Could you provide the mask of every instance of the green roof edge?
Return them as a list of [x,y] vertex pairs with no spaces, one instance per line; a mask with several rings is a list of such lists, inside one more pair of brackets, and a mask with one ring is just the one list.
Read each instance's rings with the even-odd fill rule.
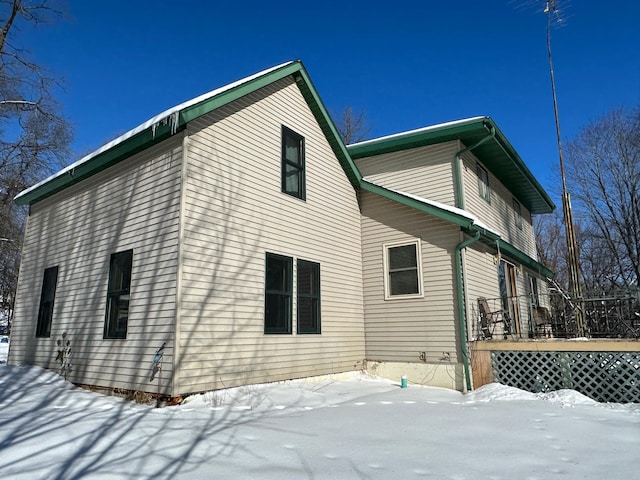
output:
[[178,121],[172,132],[170,125],[151,126],[81,164],[31,190],[15,199],[16,204],[21,205],[32,204],[42,200],[114,165],[143,150],[166,139],[185,128],[186,124],[195,119],[287,76],[293,75],[305,98],[354,188],[359,187],[360,175],[338,133],[336,128],[309,77],[301,61],[297,60],[229,89],[203,101],[178,111]]
[[445,209],[439,208],[436,206],[425,203],[413,198],[377,185],[370,183],[365,180],[361,180],[361,189],[367,191],[417,210],[431,215],[464,228],[473,229],[473,220]]
[[417,130],[399,134],[377,140],[365,142],[361,145],[356,144],[347,148],[353,160],[365,157],[414,148],[418,144],[430,139],[439,137],[444,134],[454,136],[473,131],[476,127],[488,125],[496,130],[495,140],[503,151],[513,162],[517,168],[545,202],[552,212],[555,208],[555,204],[531,172],[522,159],[492,118],[488,116],[482,116],[456,122],[450,122],[437,128]]
[[420,129],[415,131],[403,132],[376,140],[375,139],[348,146],[348,150],[353,159],[357,159],[365,157],[414,148],[414,143],[418,143],[426,139],[438,137],[444,132],[450,135],[454,135],[472,130],[468,127],[478,124],[482,125],[487,117],[474,117],[474,118],[453,123],[444,124],[436,128],[430,128]]

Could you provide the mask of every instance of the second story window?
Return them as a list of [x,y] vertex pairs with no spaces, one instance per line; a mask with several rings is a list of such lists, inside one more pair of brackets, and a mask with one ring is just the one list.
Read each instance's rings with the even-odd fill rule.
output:
[[490,195],[489,178],[487,170],[478,163],[477,166],[477,170],[479,193],[480,197],[490,203]]
[[515,219],[515,224],[518,228],[522,228],[522,220],[521,205],[514,197],[513,202],[514,215]]
[[282,192],[304,200],[306,196],[305,177],[304,137],[298,134],[286,127],[282,125],[281,181],[281,186]]

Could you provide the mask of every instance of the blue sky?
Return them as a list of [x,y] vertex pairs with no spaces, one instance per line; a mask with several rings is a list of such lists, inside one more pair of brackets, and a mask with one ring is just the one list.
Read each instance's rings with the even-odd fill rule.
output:
[[[34,30],[23,28],[17,40],[30,50],[35,61],[63,80],[64,89],[57,96],[75,132],[73,161],[167,108],[198,95],[287,60],[302,59],[329,112],[336,114],[345,106],[366,110],[375,137],[467,117],[487,115],[494,119],[544,187],[554,196],[558,160],[546,45],[546,17],[542,12],[544,1],[527,0],[392,2],[385,1],[257,2],[114,0],[107,2],[68,0],[66,19]],[[636,34],[640,17],[640,2],[631,1],[557,0],[566,23],[552,30],[552,46],[563,141],[574,137],[580,127],[613,108],[640,106],[640,35]]]

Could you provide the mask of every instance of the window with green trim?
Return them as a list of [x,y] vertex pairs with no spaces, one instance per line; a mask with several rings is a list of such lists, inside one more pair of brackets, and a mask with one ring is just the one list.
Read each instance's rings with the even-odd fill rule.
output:
[[297,265],[297,334],[321,334],[320,298],[320,264],[317,263],[298,259]]
[[477,169],[478,183],[479,193],[480,197],[490,203],[490,195],[489,176],[487,170],[478,163],[477,164]]
[[45,269],[43,278],[37,322],[35,337],[50,337],[56,288],[57,284],[58,271],[58,267],[56,266]]
[[289,257],[268,253],[266,255],[265,288],[265,319],[264,332],[267,334],[291,334],[293,267],[293,259]]
[[103,338],[108,339],[125,339],[127,334],[129,311],[132,266],[133,250],[126,251],[112,254],[110,258],[110,263],[105,320],[104,333]]
[[384,245],[385,294],[386,299],[422,296],[422,280],[421,267],[420,244],[419,240],[400,244]]
[[522,229],[522,218],[521,205],[514,197],[512,200],[513,205],[514,215],[515,224],[518,228]]
[[282,192],[295,197],[305,200],[306,195],[305,172],[304,137],[282,125],[281,175]]

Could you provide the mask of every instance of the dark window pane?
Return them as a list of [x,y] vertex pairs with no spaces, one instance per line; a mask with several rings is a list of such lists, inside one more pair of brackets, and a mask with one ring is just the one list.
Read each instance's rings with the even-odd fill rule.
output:
[[267,253],[266,259],[265,298],[265,333],[291,333],[292,286],[292,258],[280,256]]
[[408,246],[394,247],[389,249],[389,266],[390,270],[405,268],[416,268],[416,245],[406,245]]
[[297,330],[299,334],[312,333],[317,334],[321,333],[320,318],[320,264],[303,260],[298,260],[297,265]]
[[291,194],[299,197],[300,192],[301,178],[301,170],[298,168],[288,164],[286,164],[284,168],[285,168],[285,193]]
[[122,339],[126,338],[128,321],[133,251],[128,249],[128,251],[112,254],[110,261],[109,282],[107,296],[107,309],[105,317],[105,325],[104,338],[115,338]]
[[408,270],[404,271],[390,272],[390,290],[391,295],[400,295],[415,294],[419,293],[417,270]]
[[304,137],[283,126],[282,131],[281,173],[282,177],[281,182],[281,188],[283,192],[301,199],[305,200],[305,170],[304,147]]
[[318,300],[314,298],[300,298],[298,301],[298,333],[319,333],[318,310]]
[[47,268],[44,273],[39,310],[36,331],[36,337],[49,337],[51,328],[55,295],[58,272],[58,266]]

